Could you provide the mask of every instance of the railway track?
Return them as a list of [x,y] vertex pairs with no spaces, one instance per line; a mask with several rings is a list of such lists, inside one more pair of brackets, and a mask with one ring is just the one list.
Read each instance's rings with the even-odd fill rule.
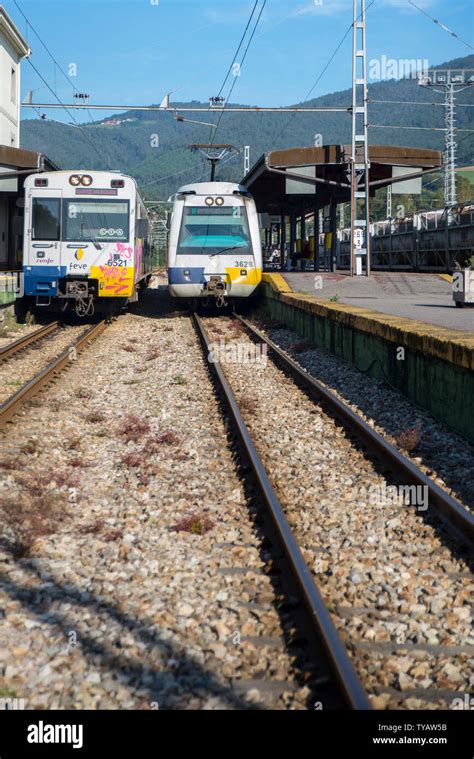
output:
[[[323,427],[345,439],[335,443],[337,454],[331,452],[331,468],[339,455],[348,457],[347,482],[351,476],[351,458],[357,466],[366,459],[368,481],[375,482],[375,477],[403,483],[427,494],[426,508],[420,511],[406,502],[401,510],[383,511],[385,504],[373,508],[373,514],[363,509],[357,497],[341,492],[333,504],[339,509],[318,508],[319,504],[311,501],[314,482],[306,490],[311,493],[294,502],[296,486],[288,485],[273,473],[273,467],[278,474],[288,458],[290,467],[295,461],[294,448],[299,435],[297,424],[285,435],[281,453],[271,450],[280,431],[273,428],[271,416],[284,401],[275,397],[268,408],[260,411],[267,416],[265,422],[250,420],[252,439],[244,421],[237,422],[249,457],[257,456],[253,469],[265,484],[275,483],[264,500],[277,507],[273,519],[290,514],[293,529],[292,548],[298,543],[306,559],[313,554],[314,562],[310,571],[305,564],[309,580],[319,586],[318,597],[330,606],[322,614],[333,621],[351,655],[351,661],[366,690],[376,700],[376,708],[425,708],[430,704],[446,709],[446,703],[470,691],[465,679],[472,671],[473,646],[468,624],[468,600],[473,588],[468,555],[474,538],[474,517],[463,505],[444,491],[316,379],[308,374],[282,350],[245,319],[238,317],[243,329],[240,337],[266,345],[272,361],[268,361],[274,379],[263,372],[256,381],[251,369],[243,369],[238,361],[227,366],[211,365],[228,386],[226,393],[237,395],[232,416],[236,421],[243,390],[277,386],[285,399],[285,383],[302,421],[305,413],[314,414],[310,406],[328,418]],[[361,568],[354,572],[352,551],[345,548],[346,543],[359,553],[362,568],[368,565],[366,577],[375,577],[378,596],[365,587]],[[204,321],[212,337],[201,337],[203,347],[209,351],[222,331],[223,319]],[[382,539],[387,543],[387,565],[394,551],[394,565],[400,572],[383,576],[384,554],[373,549]],[[332,525],[340,509],[343,524],[355,521],[356,529],[349,535]],[[330,656],[336,677],[340,647]],[[397,530],[392,540],[386,540],[387,522]],[[321,610],[314,605],[312,613],[316,620]],[[244,410],[246,421],[256,409]],[[202,322],[194,315],[197,328],[202,332]],[[280,534],[290,531],[286,520]],[[223,344],[229,345],[229,334],[224,334]],[[259,404],[259,392],[255,392],[253,403]],[[326,528],[323,521],[329,514],[330,526]],[[265,438],[264,425],[271,429]],[[343,602],[338,584],[343,587]],[[410,597],[414,610],[411,616]]]
[[462,504],[447,493],[427,476],[412,462],[370,426],[346,404],[339,399],[320,382],[302,369],[294,360],[247,320],[237,315],[235,316],[245,327],[254,340],[267,345],[271,353],[286,372],[309,391],[318,401],[323,402],[331,413],[339,418],[343,425],[350,428],[376,456],[385,461],[392,471],[400,476],[405,483],[427,489],[429,496],[429,505],[435,508],[448,529],[454,530],[460,540],[474,544],[474,515],[464,508]]
[[59,322],[56,321],[44,326],[35,331],[17,339],[0,348],[0,362],[6,360],[19,351],[38,342],[55,331],[59,326]]
[[[261,497],[267,508],[279,543],[278,547],[286,557],[287,570],[291,572],[295,584],[299,590],[313,634],[322,646],[328,659],[330,668],[339,690],[342,702],[349,708],[360,710],[370,709],[370,702],[344,646],[332,621],[331,616],[313,579],[284,513],[283,509],[273,488],[241,414],[234,394],[218,361],[210,364],[220,392],[232,417],[233,424],[254,474]],[[193,312],[193,321],[206,357],[211,349],[211,341],[199,316]]]
[[[104,320],[89,329],[79,339],[51,361],[47,366],[26,383],[15,393],[2,403],[0,407],[0,427],[12,419],[24,403],[35,395],[75,358],[88,344],[104,330],[107,325]],[[56,329],[57,323],[47,325],[48,331],[45,332],[41,330],[42,334],[36,338],[35,342]],[[32,342],[27,339],[39,334],[34,333],[22,339],[23,344],[15,349],[19,350]],[[14,347],[8,345],[6,349]]]

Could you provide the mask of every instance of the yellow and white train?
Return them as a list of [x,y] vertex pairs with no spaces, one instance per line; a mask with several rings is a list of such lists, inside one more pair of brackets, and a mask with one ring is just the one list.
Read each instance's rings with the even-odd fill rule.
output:
[[149,224],[147,211],[134,179],[118,172],[92,171],[58,171],[30,175],[25,182],[25,207],[23,272],[24,276],[25,306],[49,308],[60,306],[62,311],[73,307],[78,316],[89,316],[96,310],[107,313],[117,311],[127,303],[137,299],[138,289],[148,283],[152,272],[152,250],[149,239]]
[[191,184],[181,187],[175,196],[170,226],[167,262],[169,289],[172,296],[191,300],[200,299],[205,304],[225,305],[228,300],[248,298],[254,291],[262,279],[262,252],[258,216],[254,200],[245,187],[233,183],[219,182]]

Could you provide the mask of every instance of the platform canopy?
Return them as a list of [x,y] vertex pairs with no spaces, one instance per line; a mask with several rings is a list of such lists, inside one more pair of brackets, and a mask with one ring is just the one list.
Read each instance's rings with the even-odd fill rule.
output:
[[45,155],[37,152],[4,145],[0,145],[0,193],[5,192],[19,192],[23,186],[23,182],[27,175],[42,171],[53,171],[59,168]]
[[[327,145],[319,147],[302,147],[268,152],[262,155],[241,182],[253,194],[259,213],[278,214],[284,209],[313,210],[316,203],[320,207],[333,203],[350,202],[349,176],[351,155],[351,145]],[[370,188],[372,196],[377,189],[393,184],[394,193],[399,181],[414,180],[431,171],[441,169],[443,164],[442,152],[420,148],[374,145],[369,146],[370,171]],[[407,170],[401,172],[400,166]]]

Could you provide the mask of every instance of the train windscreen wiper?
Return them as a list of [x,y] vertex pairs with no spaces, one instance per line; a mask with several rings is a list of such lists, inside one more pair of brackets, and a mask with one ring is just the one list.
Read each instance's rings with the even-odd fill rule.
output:
[[243,247],[245,246],[243,246],[237,245],[226,248],[225,248],[215,253],[209,255],[210,259],[211,258],[226,252],[232,250]]

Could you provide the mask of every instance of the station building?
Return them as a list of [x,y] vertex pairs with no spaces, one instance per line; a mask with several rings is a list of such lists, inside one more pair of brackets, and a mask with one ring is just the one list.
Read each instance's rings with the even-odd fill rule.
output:
[[[23,225],[23,182],[26,176],[39,170],[52,170],[57,168],[45,155],[20,148],[20,73],[22,60],[31,56],[31,48],[4,8],[0,5],[0,271],[4,272],[19,269],[21,265]],[[0,303],[5,299],[1,297],[5,293],[0,293]]]

